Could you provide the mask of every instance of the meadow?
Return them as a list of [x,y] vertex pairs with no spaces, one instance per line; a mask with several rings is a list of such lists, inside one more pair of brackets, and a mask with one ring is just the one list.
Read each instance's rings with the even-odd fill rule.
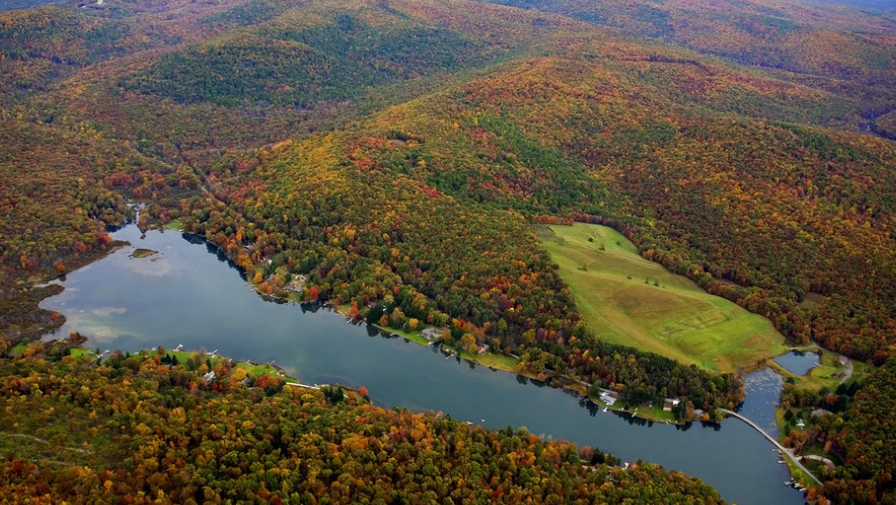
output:
[[667,271],[660,265],[642,258],[633,244],[615,230],[604,226],[576,223],[572,226],[539,226],[538,235],[560,269],[560,275],[569,284],[579,309],[595,333],[606,341],[660,354],[688,364],[694,364],[711,371],[730,372],[784,352],[788,349],[782,336],[768,319],[752,313],[725,299],[706,293],[690,280]]

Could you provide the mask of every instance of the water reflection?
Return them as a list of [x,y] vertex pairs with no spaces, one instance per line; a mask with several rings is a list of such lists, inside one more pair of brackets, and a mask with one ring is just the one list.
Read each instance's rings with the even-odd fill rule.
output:
[[807,352],[794,350],[778,357],[773,360],[795,375],[805,375],[814,367],[819,366],[821,357],[821,351],[815,352]]

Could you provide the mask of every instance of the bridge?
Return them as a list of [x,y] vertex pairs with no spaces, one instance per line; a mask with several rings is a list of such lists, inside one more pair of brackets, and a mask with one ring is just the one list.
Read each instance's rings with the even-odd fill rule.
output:
[[798,457],[793,454],[792,450],[783,447],[778,441],[749,419],[736,412],[726,409],[718,409],[727,415],[739,419],[760,433],[774,445],[794,463],[799,468],[818,484],[821,485],[821,481],[800,462]]

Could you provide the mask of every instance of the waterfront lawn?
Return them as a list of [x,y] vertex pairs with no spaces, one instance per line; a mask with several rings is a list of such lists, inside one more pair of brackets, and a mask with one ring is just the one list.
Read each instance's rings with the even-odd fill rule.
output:
[[249,364],[245,362],[235,362],[234,368],[246,370],[247,374],[253,377],[258,377],[265,374],[272,375],[278,375],[278,370],[272,366],[267,364]]
[[[800,484],[807,489],[812,488],[821,487],[801,469],[797,466],[788,458],[784,456],[780,456],[785,460],[790,472],[793,482]],[[809,469],[809,464],[805,466]]]
[[378,325],[373,325],[388,333],[398,335],[404,338],[424,346],[429,346],[431,342],[424,337],[422,335],[419,330],[408,331],[410,330],[396,329],[388,327],[382,327]]
[[[663,410],[662,405],[655,405],[649,408],[641,406],[633,406],[617,401],[613,407],[608,407],[611,411],[627,412],[649,421],[677,423],[674,414]],[[597,397],[593,397],[589,396],[592,402],[601,407],[607,407],[605,403]]]
[[92,358],[95,356],[95,352],[92,350],[78,347],[80,348],[72,348],[70,352],[71,356],[88,356]]
[[[258,377],[264,374],[275,375],[279,375],[279,370],[272,366],[265,363],[261,364],[255,363],[251,364],[241,361],[234,361],[233,368],[241,368],[246,370],[247,374],[253,377]],[[171,355],[172,357],[176,356],[179,364],[186,365],[187,360],[191,358],[196,351],[182,351],[166,350],[165,354]],[[219,357],[212,357],[206,356],[210,361],[213,367],[217,364]],[[205,363],[205,359],[201,359],[197,366]],[[158,354],[157,350],[152,350],[151,355]],[[291,379],[289,376],[285,378]]]
[[788,350],[783,337],[766,318],[752,313],[724,299],[707,293],[685,277],[672,274],[659,265],[642,258],[633,244],[615,230],[602,226],[576,223],[572,226],[537,226],[537,233],[560,269],[561,276],[570,286],[580,311],[597,335],[609,342],[631,346],[666,356],[688,364],[692,363],[711,371],[731,372],[767,357],[781,354]]
[[175,220],[168,223],[163,228],[168,229],[177,231],[181,231],[183,230],[183,226],[182,222],[178,220]]

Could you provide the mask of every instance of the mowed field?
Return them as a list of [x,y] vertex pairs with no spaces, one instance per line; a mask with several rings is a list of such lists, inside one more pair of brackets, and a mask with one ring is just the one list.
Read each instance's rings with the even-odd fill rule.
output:
[[613,229],[601,226],[577,223],[572,226],[539,226],[538,235],[560,268],[561,277],[571,286],[579,309],[597,335],[609,342],[618,343],[661,354],[685,363],[692,363],[712,371],[730,372],[762,359],[779,355],[787,350],[783,337],[766,318],[753,314],[731,302],[703,291],[694,283],[684,277],[672,274],[659,265],[642,258],[633,244]]

